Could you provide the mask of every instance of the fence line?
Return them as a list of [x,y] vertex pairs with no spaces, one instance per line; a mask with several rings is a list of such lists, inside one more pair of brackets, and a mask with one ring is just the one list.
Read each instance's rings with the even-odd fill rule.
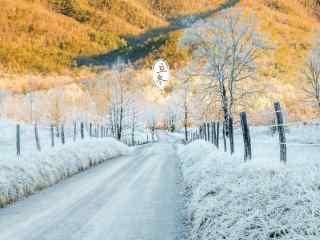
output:
[[[279,102],[274,102],[274,108],[273,115],[271,120],[275,123],[273,124],[266,124],[255,126],[256,127],[271,127],[273,134],[278,133],[279,137],[279,141],[263,141],[259,140],[252,142],[255,144],[259,143],[264,144],[275,144],[279,145],[279,154],[281,162],[286,163],[287,159],[287,147],[301,147],[305,146],[312,147],[316,147],[320,146],[320,143],[310,143],[288,142],[286,136],[286,127],[293,126],[302,127],[308,124],[311,125],[318,125],[318,123],[313,122],[317,119],[314,119],[308,122],[284,122],[283,110],[282,110]],[[193,129],[189,136],[191,136],[190,141],[201,139],[213,143],[218,149],[220,144],[214,144],[217,140],[216,137],[219,133],[215,127],[220,121],[208,121],[200,125],[197,129]],[[244,161],[251,159],[251,151],[252,145],[248,122],[247,121],[247,116],[245,112],[241,112],[240,115],[240,123],[241,127],[243,139],[244,153]],[[229,138],[229,140],[230,146],[229,150],[232,155],[233,152],[233,139],[230,138],[233,138],[232,131],[230,135],[230,129],[233,130],[233,127],[226,127],[226,125],[231,124],[233,125],[232,119],[227,122],[222,121],[223,126],[221,139],[222,137],[224,144],[224,150],[226,153],[227,149],[226,139]],[[211,132],[209,129],[206,128],[211,128]]]
[[[87,138],[103,138],[110,137],[117,138],[117,134],[112,130],[108,124],[91,123],[80,121],[82,122],[73,122],[73,124],[67,124],[63,123],[57,124],[45,124],[37,123],[29,124],[19,123],[15,124],[16,131],[15,136],[15,142],[16,156],[19,158],[23,153],[24,142],[28,144],[28,151],[29,153],[31,143],[34,144],[36,152],[37,151],[41,152],[44,146],[51,146],[52,149],[58,145],[63,145],[69,142],[74,142],[86,139]],[[151,141],[157,141],[150,132],[146,132],[144,127],[143,133],[135,134],[132,139],[132,134],[125,129],[121,137],[120,141],[130,146],[141,145],[149,143]],[[45,135],[45,130],[49,134]],[[9,142],[7,146],[12,146]],[[28,136],[26,141],[24,138]],[[140,139],[136,139],[138,135]],[[29,141],[33,139],[33,143]]]

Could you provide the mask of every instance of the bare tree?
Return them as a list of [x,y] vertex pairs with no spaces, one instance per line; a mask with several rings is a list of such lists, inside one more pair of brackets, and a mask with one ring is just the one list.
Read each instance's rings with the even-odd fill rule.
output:
[[112,68],[112,73],[109,83],[108,81],[110,99],[109,100],[109,115],[111,130],[118,140],[120,140],[122,136],[124,128],[124,122],[128,104],[129,100],[129,88],[132,78],[131,73],[132,75],[130,64],[125,64],[119,60]]
[[[214,91],[220,96],[220,104],[224,117],[224,121],[228,128],[228,132],[232,133],[232,114],[234,109],[235,103],[240,85],[239,83],[252,79],[256,72],[256,61],[265,45],[261,37],[255,30],[255,19],[253,15],[244,15],[241,10],[225,10],[211,20],[205,21],[201,21],[193,25],[190,29],[186,30],[181,40],[181,45],[191,47],[194,59],[199,63],[199,68],[200,74],[204,75],[212,80],[208,82],[206,95]],[[230,145],[233,145],[233,136],[230,136]],[[230,147],[232,152],[233,146]]]
[[56,88],[49,90],[51,91],[47,94],[51,95],[52,93],[52,99],[51,108],[49,114],[50,115],[49,117],[56,128],[57,133],[57,137],[61,136],[60,135],[60,131],[59,126],[65,119],[65,110],[64,97],[65,99],[64,87],[62,86],[57,86]]
[[173,94],[175,94],[178,98],[176,103],[173,103],[179,108],[181,108],[183,114],[182,118],[183,126],[184,130],[185,140],[187,143],[189,141],[188,136],[188,128],[191,124],[191,119],[192,115],[191,111],[192,107],[191,108],[192,98],[192,81],[193,73],[192,75],[192,70],[189,66],[187,67],[182,69],[177,73],[178,83],[178,84]]
[[125,125],[129,132],[129,135],[131,135],[131,140],[130,140],[132,145],[135,145],[136,132],[140,126],[141,117],[141,113],[139,108],[138,107],[138,98],[140,97],[138,93],[130,93],[129,96],[130,101],[128,102],[127,109],[126,113],[127,112],[125,120],[126,124]]
[[312,49],[305,64],[305,68],[303,72],[305,77],[306,78],[308,83],[308,87],[305,90],[307,94],[309,99],[313,102],[314,102],[316,106],[320,109],[320,47],[316,43],[316,47]]

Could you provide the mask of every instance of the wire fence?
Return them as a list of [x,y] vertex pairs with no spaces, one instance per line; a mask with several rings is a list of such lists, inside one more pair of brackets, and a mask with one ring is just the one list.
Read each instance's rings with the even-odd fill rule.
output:
[[[103,123],[103,124],[84,122],[79,121],[71,123],[49,124],[51,123],[39,123],[29,124],[7,120],[2,120],[0,123],[0,150],[3,160],[20,158],[20,156],[26,157],[32,157],[33,154],[37,152],[45,152],[53,148],[58,148],[61,146],[68,144],[75,144],[80,141],[87,139],[104,138],[110,137],[118,139],[117,135],[108,124]],[[148,143],[152,141],[156,141],[158,139],[149,130],[142,128],[136,130],[133,135],[130,129],[124,129],[122,133],[120,141],[130,146],[135,145],[140,145]]]
[[286,163],[288,159],[307,158],[317,160],[320,153],[320,125],[318,119],[313,119],[307,122],[291,122],[287,121],[287,113],[281,109],[280,103],[274,103],[274,110],[271,109],[263,113],[264,117],[264,121],[260,120],[259,125],[250,125],[250,121],[255,122],[244,112],[240,114],[240,121],[231,126],[232,132],[230,130],[230,126],[228,122],[209,121],[202,124],[196,129],[190,130],[188,140],[193,141],[197,139],[202,139],[211,142],[218,148],[222,148],[226,151],[234,152],[233,147],[243,152],[244,160],[249,160],[253,157],[264,158],[267,156],[273,159],[280,158],[280,161]]

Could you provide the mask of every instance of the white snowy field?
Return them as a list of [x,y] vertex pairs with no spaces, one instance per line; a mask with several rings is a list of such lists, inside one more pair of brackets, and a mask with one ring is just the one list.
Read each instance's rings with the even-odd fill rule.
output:
[[[34,145],[27,141],[24,144],[31,147],[26,149],[19,159],[15,155],[15,150],[12,144],[2,145],[0,149],[1,156],[0,161],[0,207],[29,195],[35,192],[52,185],[66,178],[97,164],[112,158],[127,154],[130,150],[127,146],[111,138],[105,138],[101,139],[97,138],[86,139],[73,142],[68,142],[64,145],[60,144],[54,148],[48,147],[44,147],[40,153],[30,146]],[[7,136],[2,134],[1,139],[11,139]],[[11,142],[16,140],[12,137]]]
[[190,225],[189,239],[206,240],[210,239],[247,240],[273,239],[300,240],[306,239],[311,240],[320,238],[320,144],[320,126],[315,124],[310,126],[299,125],[290,128],[287,134],[288,144],[288,162],[286,166],[279,163],[279,151],[277,135],[271,136],[269,129],[265,127],[251,128],[253,147],[253,159],[245,163],[243,157],[240,131],[236,131],[236,154],[232,157],[228,154],[216,149],[212,144],[199,140],[179,148],[179,155],[181,159],[183,176],[186,186],[186,192],[188,199],[187,208]]

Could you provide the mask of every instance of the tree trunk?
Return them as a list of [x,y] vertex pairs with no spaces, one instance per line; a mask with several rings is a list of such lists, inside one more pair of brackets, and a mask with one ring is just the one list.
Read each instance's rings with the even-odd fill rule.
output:
[[123,108],[121,105],[120,112],[120,117],[119,121],[118,132],[117,136],[118,140],[121,140],[122,135],[122,131],[123,125],[122,127],[123,115]]

